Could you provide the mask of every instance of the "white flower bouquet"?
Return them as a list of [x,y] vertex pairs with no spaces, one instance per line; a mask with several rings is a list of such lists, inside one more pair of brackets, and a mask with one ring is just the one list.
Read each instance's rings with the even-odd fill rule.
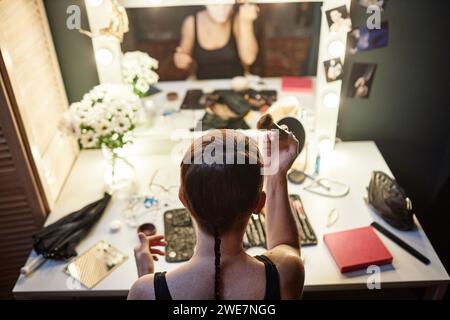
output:
[[122,69],[124,81],[132,86],[135,94],[142,98],[148,96],[150,86],[158,82],[159,78],[158,74],[154,70],[158,69],[159,64],[157,60],[151,57],[146,53],[138,51],[134,51],[125,53],[122,60]]
[[64,116],[60,124],[60,130],[73,134],[77,137],[80,147],[85,149],[105,147],[113,152],[121,148],[130,142],[131,131],[135,128],[141,104],[138,97],[134,94],[131,87],[127,85],[109,84],[103,84],[95,87],[83,97],[82,101],[71,104],[70,109]]

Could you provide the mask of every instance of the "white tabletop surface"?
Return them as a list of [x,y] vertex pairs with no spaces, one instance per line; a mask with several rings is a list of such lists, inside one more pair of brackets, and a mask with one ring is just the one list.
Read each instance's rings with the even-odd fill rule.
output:
[[[363,199],[372,171],[379,170],[392,174],[375,144],[371,142],[347,142],[337,144],[334,151],[322,160],[321,175],[347,183],[350,187],[350,192],[346,197],[338,199],[326,198],[309,193],[301,186],[289,185],[290,193],[300,194],[312,225],[319,239],[318,245],[301,249],[305,264],[306,278],[305,291],[342,289],[365,288],[369,275],[364,272],[341,274],[322,239],[325,233],[365,226],[376,220],[426,256],[432,261],[427,267],[381,234],[380,237],[394,257],[392,265],[382,268],[381,279],[381,287],[424,286],[449,282],[449,277],[423,230],[417,222],[418,231],[402,232],[393,229],[380,220],[366,205]],[[66,296],[125,295],[137,277],[137,273],[133,256],[133,249],[138,243],[136,229],[126,225],[123,212],[125,199],[113,198],[101,219],[92,231],[77,247],[77,252],[82,253],[100,240],[105,240],[129,256],[127,261],[91,290],[87,289],[79,285],[63,273],[65,262],[48,261],[29,277],[20,276],[12,292],[18,297],[52,295]],[[47,224],[51,223],[89,203],[102,197],[104,186],[103,178],[105,163],[100,151],[82,151],[64,187],[54,210],[49,216]],[[158,181],[167,185],[177,185],[179,180],[179,164],[167,155],[141,155],[129,157],[136,170],[140,193],[147,192],[147,184],[155,170],[159,169],[161,173]],[[163,208],[153,213],[147,213],[139,217],[139,222],[154,222],[160,233],[164,232],[162,215],[168,208],[181,208],[181,203],[174,197],[170,207]],[[330,229],[326,227],[327,216],[332,208],[338,209],[339,219]],[[169,271],[179,265],[160,259],[156,264],[156,271]],[[117,218],[123,222],[122,229],[117,233],[109,233],[109,222]],[[250,249],[251,254],[261,253],[262,249]],[[35,257],[33,252],[29,258]]]

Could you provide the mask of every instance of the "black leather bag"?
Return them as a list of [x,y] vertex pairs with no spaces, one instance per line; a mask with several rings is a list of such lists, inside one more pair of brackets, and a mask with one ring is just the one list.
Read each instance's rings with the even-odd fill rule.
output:
[[[248,125],[243,118],[251,110],[251,105],[239,94],[235,92],[227,90],[217,90],[211,95],[207,96],[205,104],[210,111],[210,112],[206,111],[204,117],[200,120],[195,129],[196,130],[223,129],[249,129]],[[219,104],[231,111],[232,117],[226,118],[222,118],[220,114],[216,114],[212,106],[216,104]]]
[[393,227],[403,231],[414,229],[414,224],[411,200],[407,197],[403,188],[393,179],[383,172],[378,171],[374,171],[370,182],[367,188],[368,194],[367,200],[369,205],[387,222]]

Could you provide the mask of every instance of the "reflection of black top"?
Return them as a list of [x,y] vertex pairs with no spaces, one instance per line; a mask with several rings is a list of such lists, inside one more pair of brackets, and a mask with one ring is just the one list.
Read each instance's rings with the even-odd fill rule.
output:
[[207,50],[202,48],[198,40],[197,18],[197,14],[194,15],[195,41],[193,52],[193,56],[197,63],[197,70],[196,74],[198,79],[230,78],[236,76],[243,75],[244,71],[240,60],[236,42],[233,31],[233,19],[231,19],[230,37],[226,45],[221,48],[213,50]]
[[[278,271],[274,263],[267,257],[262,255],[254,257],[264,263],[265,267],[266,279],[266,289],[265,293],[264,300],[281,300],[279,281],[279,276]],[[155,300],[173,300],[170,294],[167,284],[165,276],[166,272],[159,272],[154,274],[154,282]]]

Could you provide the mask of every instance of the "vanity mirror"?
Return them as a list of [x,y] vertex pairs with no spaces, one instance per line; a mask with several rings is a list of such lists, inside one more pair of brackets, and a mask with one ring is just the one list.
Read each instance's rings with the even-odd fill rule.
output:
[[[341,68],[344,63],[347,34],[351,26],[350,11],[350,0],[298,1],[257,0],[253,1],[207,0],[182,1],[178,0],[85,0],[91,31],[93,43],[100,83],[124,82],[122,68],[124,52],[142,51],[159,61],[157,72],[161,82],[156,86],[163,91],[164,98],[151,102],[152,107],[164,100],[169,101],[168,96],[171,86],[167,81],[180,81],[193,82],[206,79],[230,79],[236,76],[245,76],[238,80],[242,88],[261,89],[290,92],[289,83],[301,76],[312,76],[313,82],[305,87],[313,95],[311,102],[299,104],[313,110],[315,122],[314,131],[318,139],[328,139],[334,143],[342,82],[341,75],[330,82],[330,60],[338,61]],[[201,89],[203,93],[220,89],[230,89],[233,83],[204,81],[195,86],[184,86],[184,90]],[[177,93],[178,98],[169,112],[178,111],[187,93]],[[191,129],[202,117],[194,117]],[[301,86],[293,89],[297,93],[305,89]],[[102,31],[109,30],[111,34],[101,36]],[[278,79],[273,83],[265,79]]]

